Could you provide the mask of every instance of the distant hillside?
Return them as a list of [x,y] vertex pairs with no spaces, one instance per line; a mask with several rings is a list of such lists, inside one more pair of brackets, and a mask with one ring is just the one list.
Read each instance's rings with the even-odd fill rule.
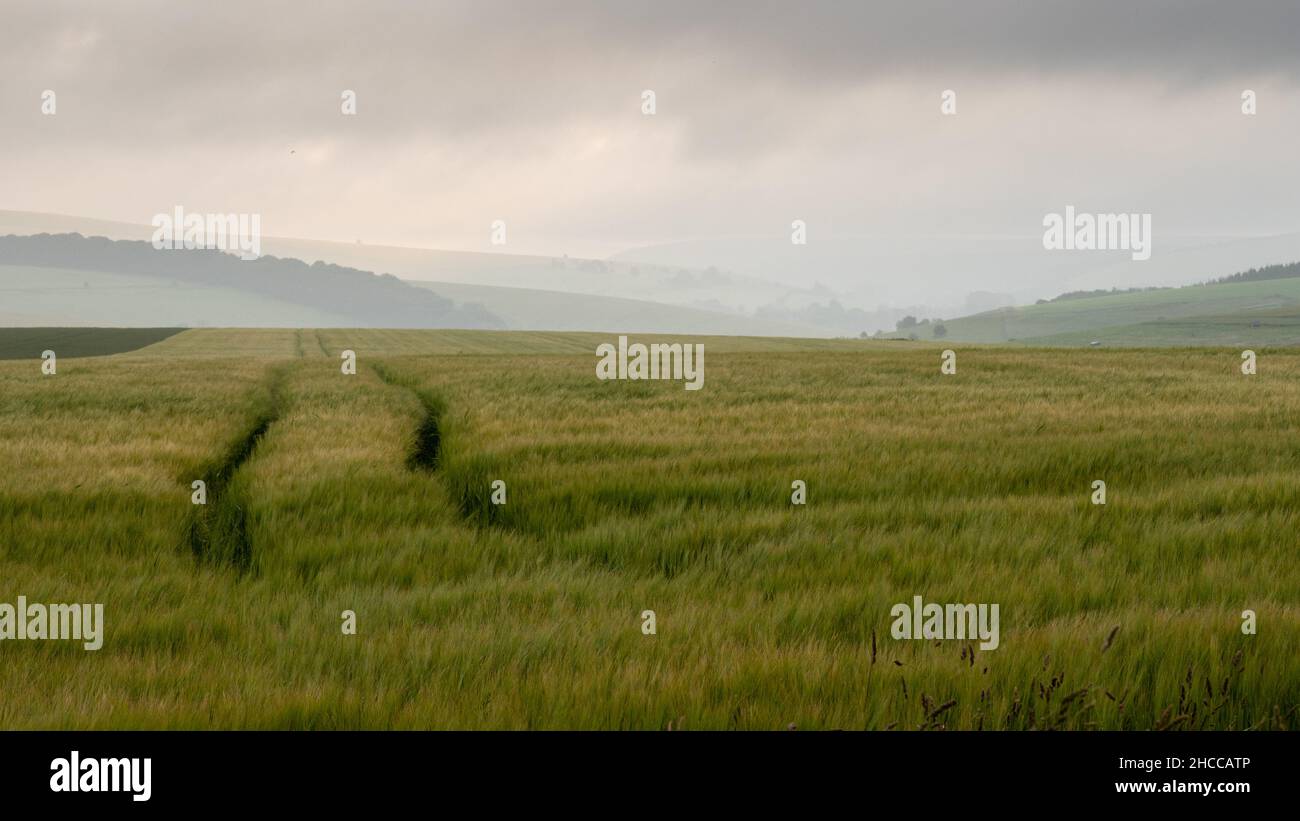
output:
[[[1181,286],[1280,261],[1300,259],[1300,232],[1275,236],[1245,237],[1160,234],[1158,246],[1150,259],[1136,263],[1126,251],[1044,253],[1040,231],[1017,236],[828,235],[819,223],[810,224],[807,245],[792,245],[788,232],[775,225],[767,237],[707,238],[629,250],[612,258],[616,261],[646,265],[699,267],[712,264],[736,274],[776,281],[825,284],[843,305],[869,309],[881,306],[908,307],[907,313],[922,316],[960,316],[970,312],[966,304],[973,290],[994,290],[1009,297],[1004,305],[1025,304],[1066,292],[1141,286]],[[873,332],[879,324],[858,329]]]
[[188,282],[158,277],[107,273],[99,271],[0,265],[0,327],[206,327],[356,327],[358,323],[345,315],[319,310],[233,288]]
[[1300,262],[1292,262],[1294,263],[1273,265],[1255,268],[1213,281],[1212,284],[1219,284],[1235,282],[1251,282],[1300,277]]
[[1161,290],[1171,290],[1176,286],[1151,286],[1147,287],[1119,288],[1068,291],[1050,299],[1040,299],[1037,304],[1054,303],[1069,300],[1137,293]]
[[1296,266],[1267,266],[1268,276],[1247,272],[1214,283],[1171,288],[1133,290],[1094,296],[1077,296],[1029,306],[1005,308],[942,322],[942,331],[936,336],[936,322],[880,336],[884,338],[906,338],[913,333],[920,339],[989,343],[1012,342],[1045,345],[1086,345],[1096,340],[1104,345],[1144,346],[1197,345],[1300,345],[1300,277],[1275,275]]
[[[773,301],[791,296],[789,289],[746,280],[734,282],[725,272],[621,263],[590,259],[520,255],[501,252],[464,252],[263,236],[262,248],[267,254],[391,274],[409,284],[466,305],[477,304],[512,330],[585,330],[800,337],[856,336],[863,327],[878,328],[893,320],[867,325],[853,317],[805,317],[809,311],[755,315],[727,298],[737,293]],[[335,306],[308,305],[232,288],[229,281],[199,282],[99,272],[84,278],[69,268],[45,281],[28,265],[29,275],[21,276],[14,270],[0,271],[0,296],[16,297],[0,301],[0,325],[62,325],[73,324],[301,327],[356,326],[357,321],[338,314]],[[144,240],[151,236],[152,227],[63,215],[0,210],[0,234],[77,233],[121,240]]]
[[461,301],[479,303],[504,320],[511,330],[552,331],[589,331],[606,332],[801,337],[830,337],[825,327],[802,323],[697,309],[642,300],[545,290],[440,282],[410,281],[412,285],[429,288],[442,295]]
[[[505,323],[478,304],[459,305],[424,288],[416,288],[392,276],[320,262],[309,265],[299,260],[264,256],[250,262],[217,250],[156,250],[147,242],[82,236],[70,234],[0,237],[0,286],[8,297],[0,311],[0,319],[17,324],[22,316],[49,322],[68,300],[84,299],[88,294],[67,294],[69,272],[86,272],[83,291],[90,290],[90,273],[106,279],[95,282],[98,289],[110,288],[123,309],[137,316],[136,323],[150,325],[172,324],[167,317],[152,315],[163,308],[187,310],[204,324],[279,325],[296,320],[326,320],[292,323],[380,328],[505,328]],[[246,311],[264,314],[252,321]],[[269,318],[259,306],[274,308]],[[34,270],[49,271],[47,276],[32,275]]]
[[[1228,276],[1210,280],[1204,284],[1223,284],[1237,282],[1251,282],[1300,277],[1300,262],[1285,264],[1279,264],[1250,269]],[[1162,290],[1174,290],[1176,286],[1150,286],[1146,287],[1118,288],[1071,291],[1063,293],[1051,299],[1038,300],[1039,303],[1056,302],[1067,300]]]
[[[661,265],[568,257],[558,250],[554,256],[512,254],[507,247],[494,247],[478,252],[376,245],[359,240],[342,242],[263,235],[261,249],[267,254],[313,262],[322,261],[363,270],[385,272],[405,280],[543,290],[646,301],[709,310],[733,310],[738,313],[779,299],[792,291],[788,286],[742,277],[726,271],[709,270],[707,266]],[[148,240],[154,230],[149,226],[57,214],[0,210],[0,234],[76,233],[118,239]]]

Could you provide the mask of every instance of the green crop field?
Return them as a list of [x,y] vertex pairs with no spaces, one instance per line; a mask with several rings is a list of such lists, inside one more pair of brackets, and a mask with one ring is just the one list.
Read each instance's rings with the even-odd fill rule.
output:
[[105,356],[130,351],[151,345],[180,332],[182,328],[86,328],[80,327],[34,328],[0,328],[0,360],[39,358],[45,350],[55,350],[58,355],[69,357]]
[[[1259,349],[1259,374],[1243,376],[1238,349],[1071,350],[821,340],[706,338],[705,388],[687,392],[680,381],[597,381],[595,347],[610,335],[487,331],[188,330],[129,353],[86,360],[60,354],[57,375],[43,376],[38,355],[0,364],[0,601],[103,602],[105,643],[93,652],[71,642],[0,641],[0,728],[977,728],[1294,728],[1300,721],[1300,349]],[[927,602],[998,603],[1001,646],[981,651],[977,641],[892,639],[890,609],[919,595]],[[957,349],[957,374],[940,374],[941,347]],[[191,505],[192,481],[207,481],[207,505]],[[357,374],[340,372],[342,350],[357,352]],[[807,504],[790,503],[794,481],[807,482]],[[1107,504],[1091,504],[1094,480],[1106,481]],[[1257,633],[1243,634],[1243,610],[1256,612]],[[657,633],[642,633],[644,610],[655,611]],[[495,481],[505,482],[506,504],[491,503]],[[356,635],[343,633],[343,611],[355,613]]]

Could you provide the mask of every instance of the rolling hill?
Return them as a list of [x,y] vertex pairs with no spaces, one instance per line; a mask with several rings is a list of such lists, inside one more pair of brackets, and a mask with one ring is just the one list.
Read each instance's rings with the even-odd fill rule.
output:
[[[943,322],[947,335],[938,338],[956,342],[1078,346],[1097,341],[1104,345],[1134,346],[1249,345],[1300,345],[1300,277],[1258,281],[1228,282],[1064,299],[1027,306],[1003,308]],[[880,338],[905,338],[913,332],[921,339],[935,339],[933,323],[900,332],[882,334]]]
[[630,333],[663,333],[823,338],[830,336],[826,329],[812,324],[761,318],[673,305],[646,300],[537,289],[409,280],[410,284],[428,289],[459,302],[480,304],[504,321],[510,330],[588,331]]
[[85,237],[77,233],[0,236],[0,286],[6,293],[4,312],[29,317],[34,314],[45,324],[68,325],[69,303],[75,303],[101,321],[106,312],[114,320],[104,324],[157,326],[178,324],[171,310],[191,311],[204,318],[191,324],[256,325],[276,326],[313,324],[359,327],[464,328],[503,328],[503,323],[479,305],[459,305],[428,290],[416,288],[392,276],[321,262],[312,263],[266,255],[246,261],[223,251],[204,249],[158,250],[145,241]]
[[[821,337],[850,334],[846,329],[789,319],[694,307],[690,303],[708,304],[738,288],[750,293],[776,288],[771,283],[733,282],[720,273],[585,259],[395,247],[343,242],[263,237],[263,253],[328,269],[344,266],[362,273],[377,272],[423,291],[393,302],[395,313],[404,311],[403,301],[454,300],[468,316],[439,326],[507,328],[513,330],[566,330]],[[237,276],[197,282],[153,266],[110,271],[90,261],[63,268],[77,271],[70,277],[52,273],[44,283],[31,265],[20,264],[0,250],[0,325],[155,325],[262,327],[434,326],[382,316],[365,322],[355,317],[351,299],[332,304],[306,304],[239,283]],[[81,234],[96,240],[148,240],[153,230],[148,226],[62,215],[0,210],[0,235]]]

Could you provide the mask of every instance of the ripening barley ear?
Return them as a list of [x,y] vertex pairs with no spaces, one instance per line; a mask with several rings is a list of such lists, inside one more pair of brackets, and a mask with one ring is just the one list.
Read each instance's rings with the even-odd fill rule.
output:
[[640,615],[642,621],[641,628],[643,635],[657,635],[657,618],[654,610],[643,610]]
[[342,374],[347,375],[356,375],[356,353],[349,349],[342,351],[341,356],[342,361],[341,370]]
[[1102,652],[1105,653],[1112,645],[1120,629],[1120,625],[1116,625],[1107,636],[1102,647]]

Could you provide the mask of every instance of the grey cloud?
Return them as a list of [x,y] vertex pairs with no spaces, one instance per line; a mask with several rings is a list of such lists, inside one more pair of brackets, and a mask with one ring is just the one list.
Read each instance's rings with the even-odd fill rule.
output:
[[[1296,169],[1290,145],[1297,108],[1283,101],[1300,80],[1300,5],[1290,2],[984,0],[865,2],[736,2],[728,0],[377,2],[94,2],[4,0],[0,10],[0,205],[135,220],[180,201],[226,202],[211,208],[257,209],[302,235],[385,237],[414,245],[482,235],[482,225],[502,214],[511,218],[512,237],[539,236],[545,254],[570,251],[555,235],[615,244],[740,234],[782,235],[793,216],[809,219],[819,237],[835,232],[1033,232],[1044,209],[1091,198],[1107,207],[1159,211],[1162,227],[1262,232],[1294,224]],[[1242,118],[1235,95],[1246,85],[1262,89],[1260,117]],[[960,88],[963,115],[940,122],[937,91]],[[658,91],[660,112],[651,124],[638,113],[642,88]],[[38,95],[46,87],[59,92],[59,117],[41,118]],[[357,90],[361,116],[339,116],[339,91]]]
[[[483,131],[527,128],[633,112],[642,85],[673,93],[694,117],[728,106],[751,111],[784,99],[786,107],[849,87],[913,76],[938,77],[967,86],[1051,75],[1099,72],[1186,85],[1273,75],[1293,83],[1300,74],[1300,7],[1293,2],[1037,1],[852,3],[848,2],[521,2],[415,3],[411,2],[191,3],[157,2],[122,4],[12,0],[5,5],[0,67],[0,95],[8,105],[31,97],[34,88],[60,88],[102,140],[193,134],[220,140],[362,134],[371,139],[416,134],[468,139]],[[367,116],[340,127],[336,101],[342,88],[356,89]]]

